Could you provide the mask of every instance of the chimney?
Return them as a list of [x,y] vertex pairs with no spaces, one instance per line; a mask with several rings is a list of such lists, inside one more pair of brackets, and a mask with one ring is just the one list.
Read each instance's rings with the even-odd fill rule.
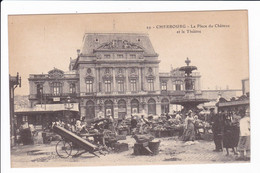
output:
[[77,54],[79,57],[80,51],[80,49],[77,49]]

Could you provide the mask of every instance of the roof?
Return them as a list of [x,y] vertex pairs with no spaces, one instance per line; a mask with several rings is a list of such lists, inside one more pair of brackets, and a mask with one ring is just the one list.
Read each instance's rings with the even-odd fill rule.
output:
[[83,46],[81,52],[83,55],[92,54],[94,49],[97,49],[105,43],[109,43],[113,41],[114,40],[120,40],[124,41],[125,40],[129,42],[139,46],[143,48],[145,53],[148,54],[156,54],[154,50],[150,40],[148,34],[128,33],[87,33],[84,35],[83,42]]
[[[37,105],[32,108],[28,107],[26,108],[22,108],[15,110],[15,114],[29,113],[46,112],[52,112],[59,111],[68,110],[68,109],[65,108],[64,104],[44,104],[40,105],[41,104]],[[77,112],[79,111],[78,104],[79,103],[73,103],[73,108],[69,111],[77,111]]]

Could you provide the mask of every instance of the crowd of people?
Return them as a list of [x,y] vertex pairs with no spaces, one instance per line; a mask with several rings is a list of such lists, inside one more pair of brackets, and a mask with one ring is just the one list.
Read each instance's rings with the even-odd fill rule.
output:
[[249,158],[247,152],[250,151],[250,126],[249,109],[248,109],[244,112],[239,112],[231,111],[229,112],[225,111],[221,111],[217,114],[215,114],[213,108],[211,111],[211,121],[213,134],[214,138],[215,148],[214,152],[222,152],[224,148],[225,150],[226,148],[226,155],[229,155],[229,149],[232,149],[233,153],[238,156],[237,159],[240,160],[248,160]]
[[[215,146],[214,152],[222,152],[224,148],[226,151],[226,155],[230,155],[229,150],[231,149],[238,160],[244,160],[248,159],[248,151],[250,151],[250,127],[249,108],[245,112],[225,111],[219,111],[218,113],[214,113],[214,109],[210,109],[210,113],[207,117],[198,112],[190,110],[186,113],[180,112],[175,112],[171,115],[166,113],[159,116],[150,116],[146,117],[143,115],[140,116],[132,115],[130,119],[116,120],[111,116],[104,118],[100,118],[96,119],[94,124],[88,124],[83,117],[82,120],[74,120],[69,122],[65,122],[61,119],[57,119],[53,121],[51,126],[53,127],[54,125],[63,127],[79,135],[82,133],[89,133],[90,129],[95,130],[91,132],[100,132],[100,129],[107,129],[119,135],[120,130],[125,130],[129,134],[133,136],[137,134],[149,134],[153,130],[162,130],[172,129],[178,131],[180,139],[186,142],[189,141],[193,141],[197,139],[202,139],[200,135],[209,132],[213,134],[213,139]],[[28,124],[28,122],[24,122],[18,130],[23,141],[24,145],[32,143],[32,137],[34,136],[35,130],[33,126]]]

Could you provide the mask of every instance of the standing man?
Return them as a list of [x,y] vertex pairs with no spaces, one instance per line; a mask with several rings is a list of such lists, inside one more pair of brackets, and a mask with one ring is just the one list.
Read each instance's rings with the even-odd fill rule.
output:
[[131,115],[131,134],[134,135],[136,131],[137,125],[137,121],[133,115]]
[[211,108],[210,110],[210,114],[212,127],[213,137],[215,145],[215,150],[212,151],[219,152],[223,151],[222,144],[222,126],[221,119],[222,113],[218,114],[215,114],[214,112],[214,108]]

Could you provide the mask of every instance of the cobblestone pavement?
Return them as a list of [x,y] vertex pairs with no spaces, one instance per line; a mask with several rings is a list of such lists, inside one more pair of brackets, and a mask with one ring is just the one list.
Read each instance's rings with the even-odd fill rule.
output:
[[250,162],[248,161],[235,161],[235,156],[231,151],[229,156],[226,156],[226,152],[213,152],[214,147],[214,143],[211,141],[205,141],[201,140],[190,143],[185,143],[181,141],[174,137],[166,138],[159,138],[161,141],[159,154],[154,156],[137,156],[133,155],[133,147],[135,140],[129,136],[128,136],[126,140],[122,140],[119,142],[128,143],[129,145],[129,150],[119,153],[115,153],[111,152],[105,156],[101,155],[100,158],[94,156],[88,153],[82,155],[76,158],[68,157],[70,158],[59,158],[56,153],[55,148],[57,141],[54,141],[50,144],[41,144],[24,146],[20,145],[12,148],[11,153],[11,161],[12,167],[43,167],[66,166],[87,166],[100,165],[98,166],[107,165],[137,165],[144,164],[142,165],[157,164],[174,164],[207,163],[225,163]]

